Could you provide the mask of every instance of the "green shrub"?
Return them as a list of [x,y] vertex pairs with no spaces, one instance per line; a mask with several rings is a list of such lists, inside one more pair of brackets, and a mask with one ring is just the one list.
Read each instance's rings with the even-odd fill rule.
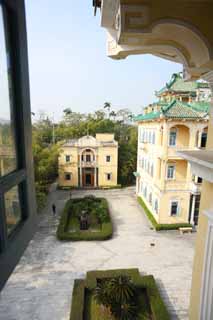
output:
[[37,209],[39,213],[45,206],[47,201],[47,197],[46,193],[42,192],[36,192],[36,195]]
[[156,231],[169,230],[176,230],[180,228],[181,227],[192,227],[192,225],[188,223],[184,223],[168,224],[158,224],[150,210],[147,207],[143,200],[139,197],[138,198],[138,202],[142,208],[143,208],[146,215],[152,224]]
[[[74,284],[74,288],[72,298],[72,302],[71,315],[70,320],[83,320],[85,316],[83,312],[87,309],[85,304],[85,300],[86,292],[94,292],[94,290],[97,286],[97,283],[101,280],[119,277],[120,276],[126,276],[130,277],[132,281],[136,288],[145,290],[147,294],[149,306],[151,310],[152,318],[154,320],[169,320],[170,318],[169,314],[165,305],[161,297],[157,286],[155,280],[153,276],[141,276],[138,269],[118,269],[116,270],[94,271],[87,272],[86,280],[76,280]],[[128,309],[130,313],[129,318],[124,317],[121,319],[131,319],[131,315],[135,312],[134,307]],[[137,319],[137,317],[133,317],[132,319]]]
[[[63,240],[78,241],[82,240],[87,241],[102,240],[106,240],[111,238],[113,233],[113,228],[108,207],[108,204],[105,198],[96,198],[86,197],[84,198],[80,198],[72,199],[68,200],[63,211],[57,231],[57,236],[59,240]],[[95,231],[86,230],[84,231],[78,230],[74,232],[69,232],[68,227],[71,216],[74,216],[78,218],[82,210],[87,210],[92,213],[96,213],[98,219],[102,214],[101,227],[100,231]]]

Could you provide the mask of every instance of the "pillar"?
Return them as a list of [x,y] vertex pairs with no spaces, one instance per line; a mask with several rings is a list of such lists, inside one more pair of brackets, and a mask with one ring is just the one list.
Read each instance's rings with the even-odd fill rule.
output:
[[192,202],[191,213],[190,224],[194,225],[194,213],[195,209],[196,195],[192,195]]
[[[198,320],[202,319],[201,312],[204,307],[202,301],[203,284],[205,283],[206,278],[209,275],[205,273],[204,269],[206,258],[205,251],[206,253],[206,248],[208,229],[208,220],[204,213],[205,212],[212,208],[213,189],[213,185],[211,183],[204,181],[202,185],[202,189],[200,207],[200,213],[199,218],[198,229],[196,239],[195,253],[192,277],[192,283],[190,304],[189,317],[190,320]],[[207,143],[207,150],[213,149],[213,138],[212,140],[213,132],[213,123],[212,125],[213,117],[213,97],[212,99],[210,109],[210,114],[208,134]],[[212,71],[201,77],[205,80],[209,82],[213,94],[213,71]]]

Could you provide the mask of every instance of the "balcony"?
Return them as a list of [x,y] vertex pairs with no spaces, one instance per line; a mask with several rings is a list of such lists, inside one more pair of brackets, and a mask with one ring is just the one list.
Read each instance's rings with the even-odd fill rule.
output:
[[213,183],[213,150],[193,150],[187,151],[189,150],[185,150],[180,152],[179,151],[179,155],[186,160],[188,160],[191,165],[191,170],[193,174],[200,177],[209,182]]
[[94,160],[92,161],[81,161],[81,165],[80,163],[81,167],[87,167],[85,168],[91,167],[95,167],[96,165],[96,161]]
[[165,185],[165,190],[168,191],[186,191],[190,189],[190,184],[188,182],[184,181],[170,180],[166,180]]

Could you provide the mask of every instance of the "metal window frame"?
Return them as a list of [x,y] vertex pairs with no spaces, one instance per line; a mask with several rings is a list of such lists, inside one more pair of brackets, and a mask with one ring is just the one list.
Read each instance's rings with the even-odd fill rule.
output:
[[[0,0],[0,4],[2,7],[5,24],[7,42],[10,48],[14,106],[14,118],[16,138],[16,150],[18,165],[17,170],[7,175],[0,178],[0,271],[0,290],[2,289],[14,269],[32,237],[35,231],[37,222],[36,213],[36,205],[34,183],[34,177],[32,149],[31,125],[30,95],[29,84],[28,57],[25,12],[24,0]],[[19,223],[9,238],[7,234],[4,200],[4,194],[18,184],[21,191],[21,196],[20,200],[22,211],[22,221]]]

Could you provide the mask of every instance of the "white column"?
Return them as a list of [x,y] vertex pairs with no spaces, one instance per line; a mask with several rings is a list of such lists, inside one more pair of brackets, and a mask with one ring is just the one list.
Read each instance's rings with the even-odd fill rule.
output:
[[94,187],[97,187],[97,181],[96,178],[97,180],[96,175],[97,170],[95,165],[94,172]]
[[191,211],[190,224],[194,225],[194,218],[195,204],[196,197],[194,194],[192,197],[192,204]]

